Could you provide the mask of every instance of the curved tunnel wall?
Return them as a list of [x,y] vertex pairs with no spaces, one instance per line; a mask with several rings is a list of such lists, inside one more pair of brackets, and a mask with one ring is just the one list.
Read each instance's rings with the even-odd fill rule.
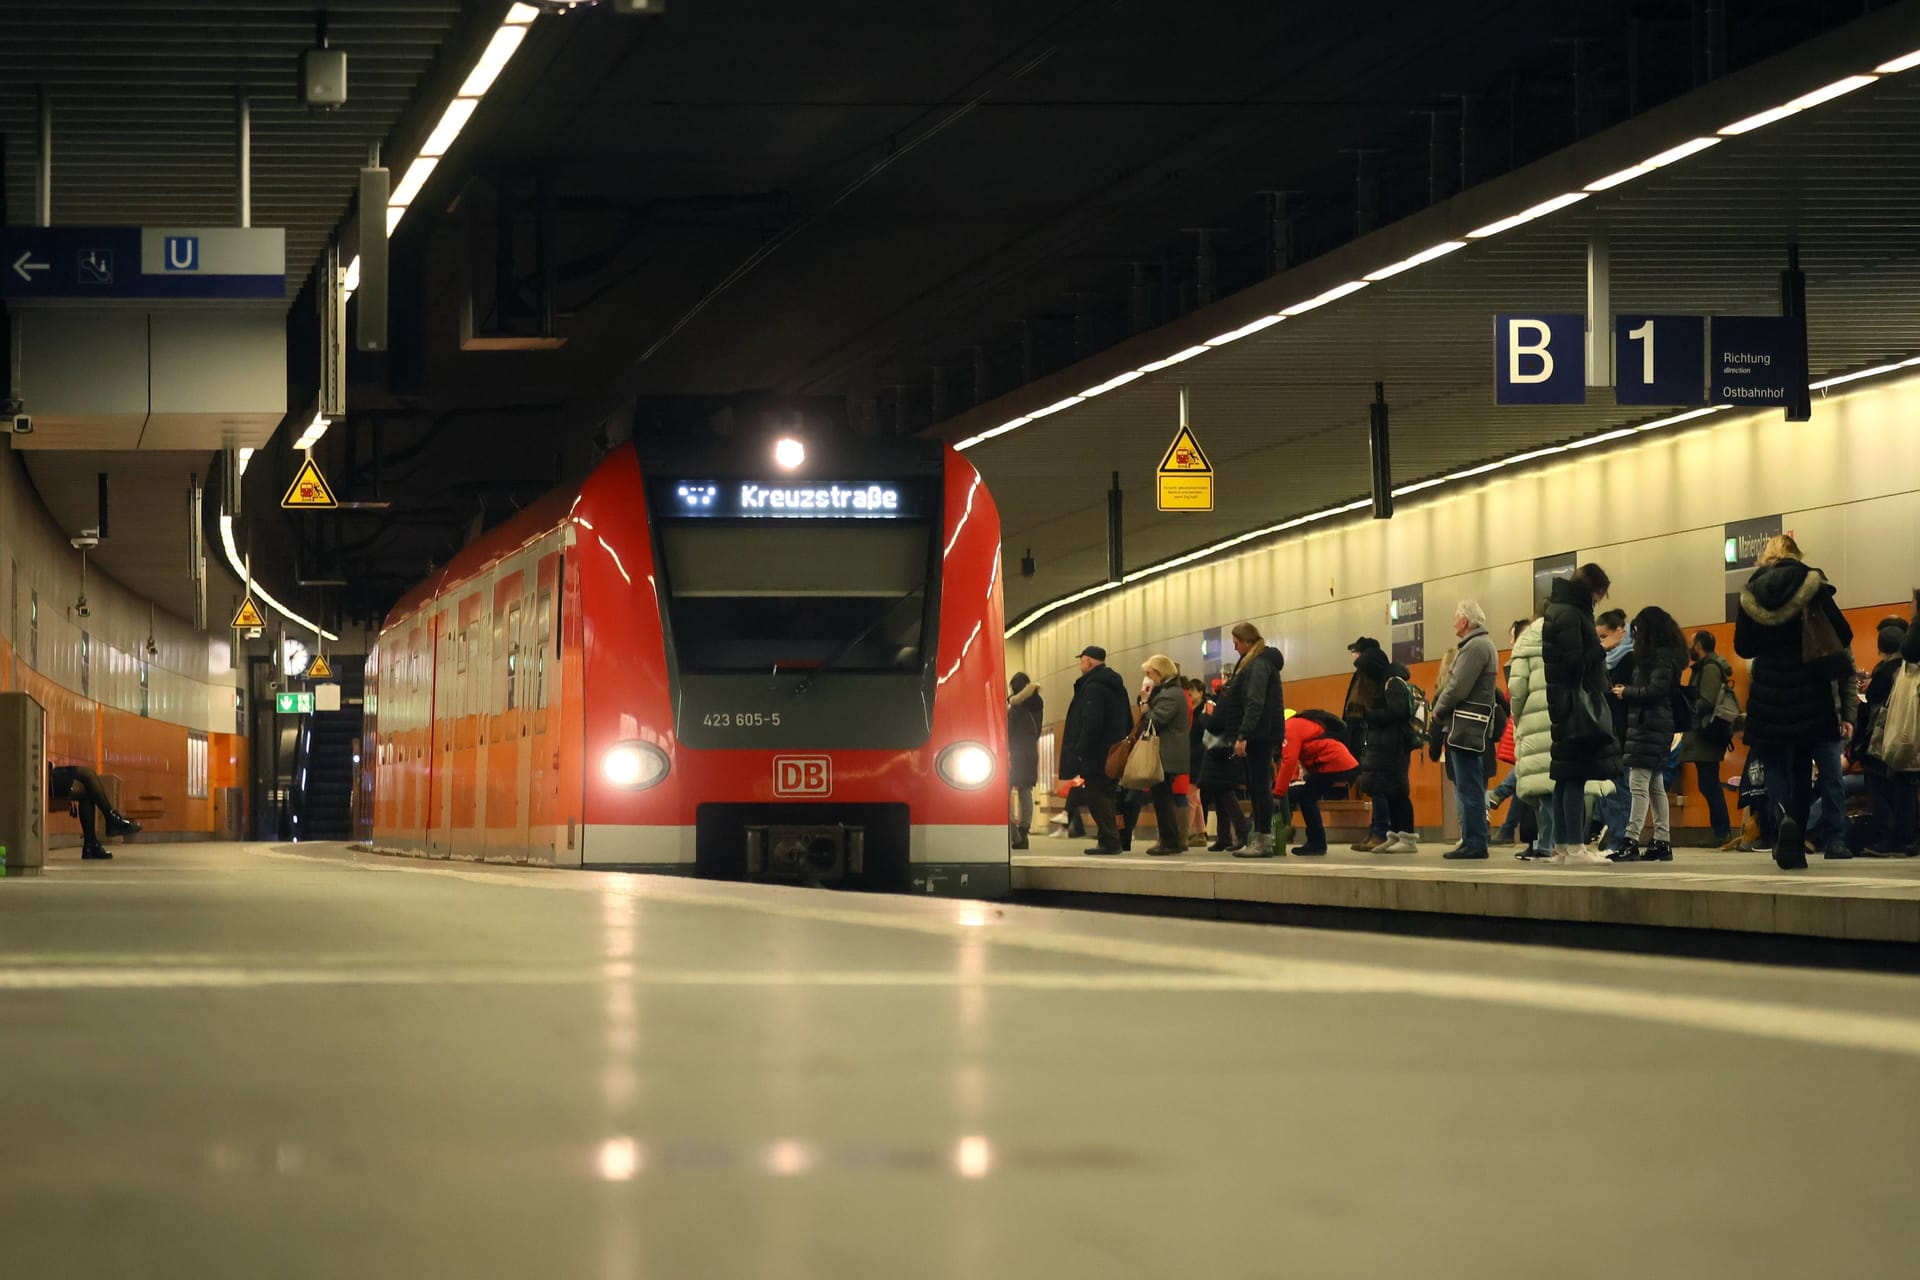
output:
[[[1414,674],[1430,692],[1456,602],[1471,597],[1484,605],[1497,643],[1505,643],[1507,623],[1532,612],[1534,559],[1568,553],[1603,564],[1614,583],[1609,605],[1632,612],[1647,604],[1662,604],[1689,630],[1714,627],[1744,689],[1744,664],[1733,657],[1725,610],[1724,524],[1776,514],[1835,583],[1855,625],[1857,658],[1869,667],[1874,659],[1873,619],[1888,612],[1910,613],[1920,566],[1920,378],[1817,398],[1810,423],[1786,424],[1779,410],[1725,414],[1621,446],[1597,448],[1404,505],[1392,521],[1353,521],[1125,587],[1009,641],[1009,670],[1023,669],[1041,683],[1055,716],[1064,716],[1081,646],[1100,643],[1131,684],[1146,656],[1164,651],[1190,673],[1203,671],[1202,633],[1251,618],[1285,653],[1288,705],[1339,710],[1351,666],[1346,644],[1363,633],[1389,642],[1388,599],[1391,588],[1424,583],[1427,658]],[[1441,821],[1441,771],[1421,758],[1414,774],[1415,806],[1423,826]],[[1698,799],[1678,810],[1677,823],[1706,825]],[[1227,467],[1220,482],[1230,501],[1235,480]],[[1315,494],[1301,506],[1337,499]]]
[[[239,784],[247,753],[238,715],[230,633],[203,633],[163,611],[150,615],[148,601],[90,566],[85,586],[91,615],[82,620],[74,609],[81,588],[79,555],[42,505],[16,456],[0,458],[0,690],[25,690],[47,709],[48,760],[56,764],[86,764],[120,781],[120,806],[154,834],[208,834],[229,828],[223,791]],[[56,804],[48,828],[55,844],[78,834],[78,822]],[[157,654],[145,653],[150,629]]]

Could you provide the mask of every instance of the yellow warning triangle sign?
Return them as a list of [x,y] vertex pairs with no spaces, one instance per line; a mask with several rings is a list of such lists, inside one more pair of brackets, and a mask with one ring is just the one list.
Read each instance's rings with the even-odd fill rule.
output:
[[336,509],[339,504],[326,480],[311,457],[307,456],[279,504],[284,508],[299,509]]
[[322,654],[316,654],[313,659],[305,675],[308,680],[332,679],[333,675],[332,669]]
[[1159,472],[1163,474],[1196,475],[1211,475],[1213,471],[1211,464],[1189,427],[1182,426],[1159,464]]
[[230,627],[236,629],[245,629],[264,628],[264,617],[250,596],[245,598],[233,618]]

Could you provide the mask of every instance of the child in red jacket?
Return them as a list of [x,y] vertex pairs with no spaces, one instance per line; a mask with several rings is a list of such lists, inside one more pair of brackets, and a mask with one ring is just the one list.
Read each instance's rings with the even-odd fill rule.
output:
[[1345,724],[1340,718],[1315,709],[1293,713],[1286,722],[1286,739],[1274,786],[1276,796],[1288,796],[1297,775],[1301,784],[1293,802],[1306,822],[1306,843],[1291,850],[1298,856],[1321,856],[1327,852],[1325,830],[1318,802],[1336,792],[1342,792],[1355,781],[1360,766],[1344,740]]

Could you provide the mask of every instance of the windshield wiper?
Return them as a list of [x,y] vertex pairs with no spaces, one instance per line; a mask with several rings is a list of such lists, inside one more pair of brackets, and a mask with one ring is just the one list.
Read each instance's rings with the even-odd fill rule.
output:
[[925,592],[924,586],[916,586],[894,600],[879,614],[858,631],[840,644],[821,662],[800,680],[793,691],[794,697],[804,693],[818,676],[843,660],[880,625],[891,620],[901,605]]

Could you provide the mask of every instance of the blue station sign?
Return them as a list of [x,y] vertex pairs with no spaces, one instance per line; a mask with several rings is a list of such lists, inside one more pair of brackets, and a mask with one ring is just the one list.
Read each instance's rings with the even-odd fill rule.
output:
[[285,230],[278,228],[15,227],[0,228],[0,296],[17,303],[35,300],[156,300],[285,299]]
[[1585,321],[1584,315],[1535,315],[1504,313],[1495,316],[1495,400],[1497,405],[1583,404],[1586,385]]
[[1619,405],[1693,405],[1701,403],[1704,383],[1706,326],[1703,316],[1622,314],[1615,317],[1615,399]]
[[1800,350],[1793,321],[1778,316],[1716,316],[1711,325],[1710,403],[1750,407],[1787,406],[1789,388],[1795,376],[1804,376],[1805,352]]

